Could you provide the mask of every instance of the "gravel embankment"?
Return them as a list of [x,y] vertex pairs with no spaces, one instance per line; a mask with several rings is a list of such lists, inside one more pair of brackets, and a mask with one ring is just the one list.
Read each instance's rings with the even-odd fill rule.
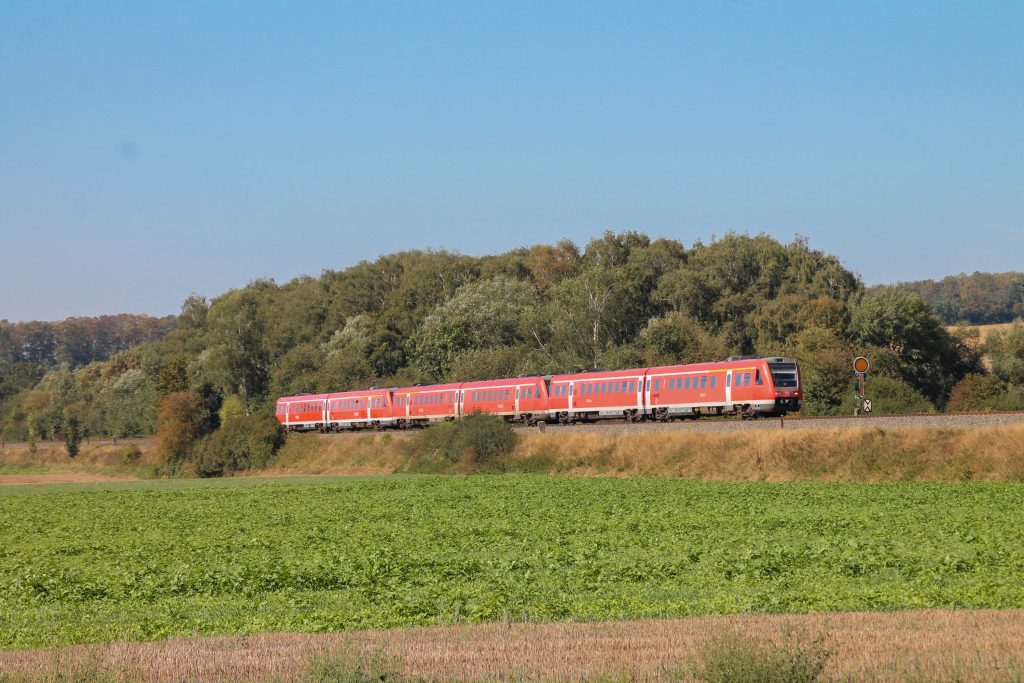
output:
[[[745,420],[730,418],[704,418],[693,420],[682,420],[669,423],[647,423],[631,424],[611,421],[602,423],[567,426],[546,424],[543,428],[546,433],[583,432],[607,433],[682,430],[701,432],[723,432],[749,430],[810,429],[848,429],[853,428],[886,430],[909,428],[967,428],[1024,424],[1024,412],[1008,413],[944,414],[811,418],[792,417]],[[522,433],[537,432],[538,428],[517,427],[516,431]]]

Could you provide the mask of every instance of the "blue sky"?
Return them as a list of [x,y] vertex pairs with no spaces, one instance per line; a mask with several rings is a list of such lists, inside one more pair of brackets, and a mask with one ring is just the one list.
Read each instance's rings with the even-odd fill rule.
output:
[[605,230],[633,229],[690,243],[730,231],[808,236],[813,247],[833,252],[870,284],[959,273],[1024,269],[1024,2],[662,2],[76,3],[0,0],[0,319],[21,320],[121,312],[172,313],[191,292],[212,296],[265,275],[281,281],[408,248],[443,247],[477,255],[567,237],[581,245]]

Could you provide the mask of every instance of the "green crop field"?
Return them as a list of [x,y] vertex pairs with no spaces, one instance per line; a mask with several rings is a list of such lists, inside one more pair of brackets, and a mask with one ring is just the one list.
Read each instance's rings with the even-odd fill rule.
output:
[[231,480],[214,485],[145,483],[0,490],[0,648],[16,648],[119,639],[152,639],[175,635],[246,633],[273,630],[313,631],[498,620],[585,620],[731,613],[901,609],[924,607],[1024,607],[1024,486],[1008,484],[710,484],[661,479],[592,479],[539,476],[479,476],[307,480],[303,481]]

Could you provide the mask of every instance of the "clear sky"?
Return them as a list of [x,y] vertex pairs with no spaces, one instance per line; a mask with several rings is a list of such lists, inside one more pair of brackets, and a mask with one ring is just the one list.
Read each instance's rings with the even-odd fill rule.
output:
[[408,248],[443,247],[477,255],[567,237],[581,245],[605,229],[633,229],[690,243],[727,232],[766,232],[787,242],[798,232],[873,283],[934,277],[961,272],[1024,270],[1024,2],[860,1],[528,2],[68,2],[0,0],[0,318],[19,320],[124,312],[171,314],[192,291],[211,296],[265,275],[281,281]]

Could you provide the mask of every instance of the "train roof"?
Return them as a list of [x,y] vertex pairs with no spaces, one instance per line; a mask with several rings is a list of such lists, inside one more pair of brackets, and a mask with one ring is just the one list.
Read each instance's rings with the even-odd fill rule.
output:
[[632,368],[634,369],[590,371],[577,373],[569,373],[552,376],[552,382],[569,381],[584,381],[604,379],[626,379],[642,377],[649,370],[646,368]]
[[395,394],[416,393],[424,393],[438,391],[451,391],[460,389],[463,383],[445,383],[443,384],[425,384],[394,388],[390,390]]
[[483,380],[463,383],[461,388],[468,389],[475,389],[493,387],[518,386],[537,383],[543,381],[544,377],[539,375],[529,375],[510,378],[506,378],[490,380]]
[[305,393],[282,397],[276,400],[279,402],[286,402],[305,401],[326,399],[331,394],[314,394]]

